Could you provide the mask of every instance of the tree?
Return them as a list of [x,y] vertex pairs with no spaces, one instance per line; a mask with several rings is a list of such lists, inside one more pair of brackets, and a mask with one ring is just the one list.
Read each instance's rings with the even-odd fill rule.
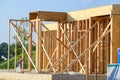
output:
[[[0,44],[0,55],[7,56],[8,54],[8,44],[4,42]],[[14,45],[16,44],[11,44],[10,47],[10,52],[11,56],[14,55],[14,47],[15,49]]]
[[0,54],[3,55],[7,55],[8,51],[8,44],[4,42],[0,44]]

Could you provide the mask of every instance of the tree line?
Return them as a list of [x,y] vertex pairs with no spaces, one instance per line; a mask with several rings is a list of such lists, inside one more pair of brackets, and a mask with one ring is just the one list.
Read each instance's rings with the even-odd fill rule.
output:
[[[4,42],[0,44],[0,58],[0,62],[4,60],[1,58],[1,56],[3,56],[7,57],[8,55],[8,43]],[[12,43],[10,46],[10,57],[14,57],[15,53],[15,43]],[[22,46],[20,42],[17,42],[17,55],[21,54],[22,50]],[[25,44],[25,46],[28,50],[28,44],[29,43]],[[35,50],[35,46],[32,46],[32,50]]]

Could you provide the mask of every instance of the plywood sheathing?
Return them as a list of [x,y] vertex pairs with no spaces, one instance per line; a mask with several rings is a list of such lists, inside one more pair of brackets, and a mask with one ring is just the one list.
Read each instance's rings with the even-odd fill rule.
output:
[[[98,17],[103,16],[109,15],[110,17],[110,14],[120,14],[120,5],[113,4],[115,5],[108,5],[100,7],[93,8],[81,10],[69,12],[67,12],[67,21],[81,20],[89,19],[91,17],[96,17],[100,16]],[[52,27],[51,30],[57,30],[56,23],[53,23],[45,25],[48,26],[48,29],[50,25]],[[32,15],[31,12],[30,14]]]
[[100,7],[93,8],[81,10],[69,12],[67,12],[67,20],[71,20],[69,21],[74,20],[80,20],[89,19],[91,17],[103,16],[113,14],[120,14],[120,5],[113,4],[115,5],[108,5]]
[[[47,26],[48,29],[51,30],[57,30],[58,23],[56,22],[52,22],[54,23],[46,24],[44,25]],[[44,31],[47,31],[45,28]],[[51,27],[48,27],[49,26]]]

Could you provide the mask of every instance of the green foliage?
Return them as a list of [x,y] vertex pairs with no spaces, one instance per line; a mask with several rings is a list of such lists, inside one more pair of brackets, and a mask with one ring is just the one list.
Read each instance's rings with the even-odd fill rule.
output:
[[17,45],[17,53],[18,55],[21,54],[22,50],[22,46],[20,42],[18,42]]
[[[14,66],[14,62],[15,48],[15,44],[14,43],[10,45],[10,68],[13,68]],[[17,39],[17,62],[22,58],[21,54],[22,50],[22,45],[21,44],[16,37],[15,35],[13,38],[13,39]],[[8,44],[7,43],[3,43],[1,44],[0,45],[0,56],[2,54],[3,55],[7,55],[8,53]],[[19,28],[27,34],[29,33],[27,33],[28,31],[27,32],[28,28],[28,23],[27,22],[25,23],[19,22],[18,24],[18,28]],[[7,65],[7,61],[4,61],[4,60],[0,58],[0,68],[8,68],[6,67]],[[24,60],[25,58],[24,63],[25,63],[24,66],[26,69],[28,65],[27,66],[28,60],[27,56],[25,53],[25,57]],[[26,38],[24,38],[25,43],[24,44],[26,48],[27,50],[28,48],[28,42]],[[20,39],[22,40],[22,33],[18,31],[17,32],[17,33]],[[32,50],[35,50],[37,48],[34,46],[32,46]],[[22,20],[27,20],[27,18],[22,18]],[[33,56],[32,55],[33,61],[35,56],[34,55]]]
[[[14,43],[10,45],[10,54],[13,56],[10,56],[10,68],[14,68],[14,64],[15,58],[14,59],[15,49],[15,44]],[[0,46],[0,52],[1,54],[0,55],[7,55],[8,53],[8,44],[6,43],[1,43]],[[20,59],[21,61],[22,55],[21,57],[22,47],[20,42],[17,42],[17,61],[18,63]],[[0,69],[6,69],[7,67],[7,61],[3,60],[0,56]],[[28,62],[28,58],[25,52],[24,56],[25,54],[25,56],[24,60],[25,58],[24,63],[24,67],[27,68],[28,64],[27,66]],[[35,53],[34,55],[36,47],[34,46],[32,46],[33,53],[32,58],[35,63]],[[28,47],[28,44],[24,44],[27,50]]]
[[[27,69],[28,65],[28,58],[26,53],[23,55],[25,56],[24,61],[24,68]],[[1,61],[3,62],[0,64],[0,69],[7,69],[7,63],[9,62],[5,61]],[[10,68],[13,69],[14,67],[15,56],[14,58],[13,56],[10,60]],[[20,59],[21,61],[22,55],[20,54],[18,55],[17,56],[17,64],[19,61]],[[32,59],[35,64],[35,51],[33,51]]]
[[[27,32],[28,29],[28,23],[26,22],[27,23],[19,22],[17,27],[22,30],[25,34],[29,34],[27,33],[28,31]],[[18,31],[17,32],[17,33],[20,39],[22,40],[22,33]],[[25,18],[21,18],[21,20],[28,20],[26,16]],[[27,38],[25,37],[24,36],[24,41],[27,42]],[[13,36],[13,38],[14,40],[16,36]]]
[[5,59],[0,58],[0,63]]
[[4,42],[0,44],[0,54],[3,55],[7,55],[8,51],[8,44]]
[[[14,59],[15,51],[15,44],[14,43],[10,45],[10,68],[14,68],[14,64],[15,58]],[[0,45],[0,55],[7,55],[8,53],[8,44],[7,43],[3,43],[1,44]],[[22,46],[20,42],[17,40],[17,63],[20,59],[21,61],[22,56],[21,55],[22,50]],[[28,23],[27,22],[25,23],[19,22],[18,24],[18,28],[20,28],[23,32],[24,30],[24,33],[28,34],[27,31],[28,33],[27,29],[28,31]],[[0,68],[5,69],[7,68],[7,61],[4,61],[4,60],[0,58]],[[28,62],[28,58],[26,54],[25,53],[25,57],[24,60],[25,58],[24,63],[25,63],[24,66],[26,69],[28,65],[27,66]],[[25,43],[24,44],[26,48],[27,50],[28,48],[28,42],[26,38],[24,38]],[[17,32],[17,33],[20,39],[22,40],[22,33],[18,31]],[[32,50],[34,51],[33,53],[35,53],[34,49],[35,51],[36,47],[34,46],[32,46]],[[35,63],[35,54],[33,54],[32,58]],[[27,20],[26,16],[25,18],[22,18],[22,20]],[[15,35],[13,38],[13,39],[17,39]]]
[[[8,54],[8,44],[4,42],[0,44],[0,55],[7,56]],[[10,54],[13,55],[14,55],[15,44],[11,44],[10,47]],[[18,43],[18,53],[22,52],[20,51],[22,50],[19,50],[21,47],[20,43],[19,45]]]

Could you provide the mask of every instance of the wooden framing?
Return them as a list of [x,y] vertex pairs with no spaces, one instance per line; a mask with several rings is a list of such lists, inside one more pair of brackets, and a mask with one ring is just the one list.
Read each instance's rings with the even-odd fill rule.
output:
[[[15,72],[16,71],[17,59],[17,36],[15,34],[15,58],[14,67]],[[16,24],[17,26],[17,21]]]
[[[10,24],[9,22],[8,31],[8,61],[7,68],[9,71],[10,67],[10,35],[11,29],[10,31],[11,27],[10,29]],[[10,23],[10,20],[9,21]]]
[[[28,54],[28,67],[28,71],[31,71],[31,66],[33,65],[36,71],[39,72],[61,73],[66,72],[73,71],[81,73],[85,73],[86,75],[94,73],[96,74],[96,80],[97,78],[97,74],[100,73],[106,73],[107,69],[107,64],[110,63],[117,63],[117,48],[120,47],[119,40],[120,42],[120,36],[119,38],[120,30],[119,25],[120,17],[120,5],[108,5],[110,6],[106,6],[95,8],[84,10],[65,13],[63,12],[52,12],[42,11],[32,12],[29,14],[30,20],[14,20],[12,19],[10,23],[14,28],[22,34],[22,36],[27,38],[28,40],[28,53],[27,52],[23,45],[24,41],[24,39],[21,43],[25,52]],[[32,49],[33,37],[35,37],[35,36],[32,36],[33,32],[33,29],[36,34],[36,39],[37,40],[33,43],[36,45],[36,64],[35,66],[31,58],[32,56]],[[13,22],[12,21],[22,22],[24,23],[28,22],[29,24],[28,29],[29,27],[28,33],[30,34],[27,34]],[[44,21],[53,21],[57,22],[57,26],[56,24],[51,26],[52,25],[47,24],[47,25],[42,22]],[[95,12],[96,13],[91,13],[91,11]],[[10,47],[8,47],[8,50],[10,50]],[[9,62],[8,64],[8,70],[9,68]],[[101,12],[101,10],[103,11],[105,12]],[[10,55],[9,52],[8,55]],[[10,39],[9,42],[10,44]]]
[[[23,73],[24,71],[24,50],[22,46],[22,59],[23,61],[21,67]],[[25,38],[23,32],[22,35],[22,42],[25,43]],[[25,27],[24,29],[25,25],[24,22],[23,24],[22,22],[22,28],[24,31]]]
[[118,47],[119,48],[120,47],[119,42],[120,44],[119,40],[120,40],[118,33],[119,35],[120,31],[118,28],[119,28],[119,22],[118,22],[120,19],[120,15],[118,14],[113,14],[111,15],[112,23],[112,27],[111,31],[112,29],[111,38],[112,39],[111,46],[111,50],[110,48],[111,52],[111,55],[110,53],[111,58],[110,59],[110,63],[117,63],[117,54],[115,54]]
[[40,46],[41,42],[41,39],[40,41],[41,35],[41,28],[40,21],[38,19],[36,22],[36,34],[37,32],[36,37],[36,47],[37,45],[36,50],[36,66],[38,70],[38,72],[39,72],[41,68],[40,65],[41,65],[40,62],[41,64],[40,60],[41,48],[41,44]]
[[[31,58],[32,56],[32,36],[30,36],[28,40],[28,44],[29,42],[28,47],[28,51]],[[29,34],[32,34],[32,29],[33,31],[32,26],[33,26],[30,22],[29,24]],[[28,60],[28,71],[31,71],[31,65],[32,67],[30,60]]]
[[55,21],[66,20],[67,18],[67,13],[63,12],[57,12],[43,11],[39,11],[35,12],[30,12],[29,15],[29,19],[31,20],[35,20],[38,16],[41,20],[46,21]]

